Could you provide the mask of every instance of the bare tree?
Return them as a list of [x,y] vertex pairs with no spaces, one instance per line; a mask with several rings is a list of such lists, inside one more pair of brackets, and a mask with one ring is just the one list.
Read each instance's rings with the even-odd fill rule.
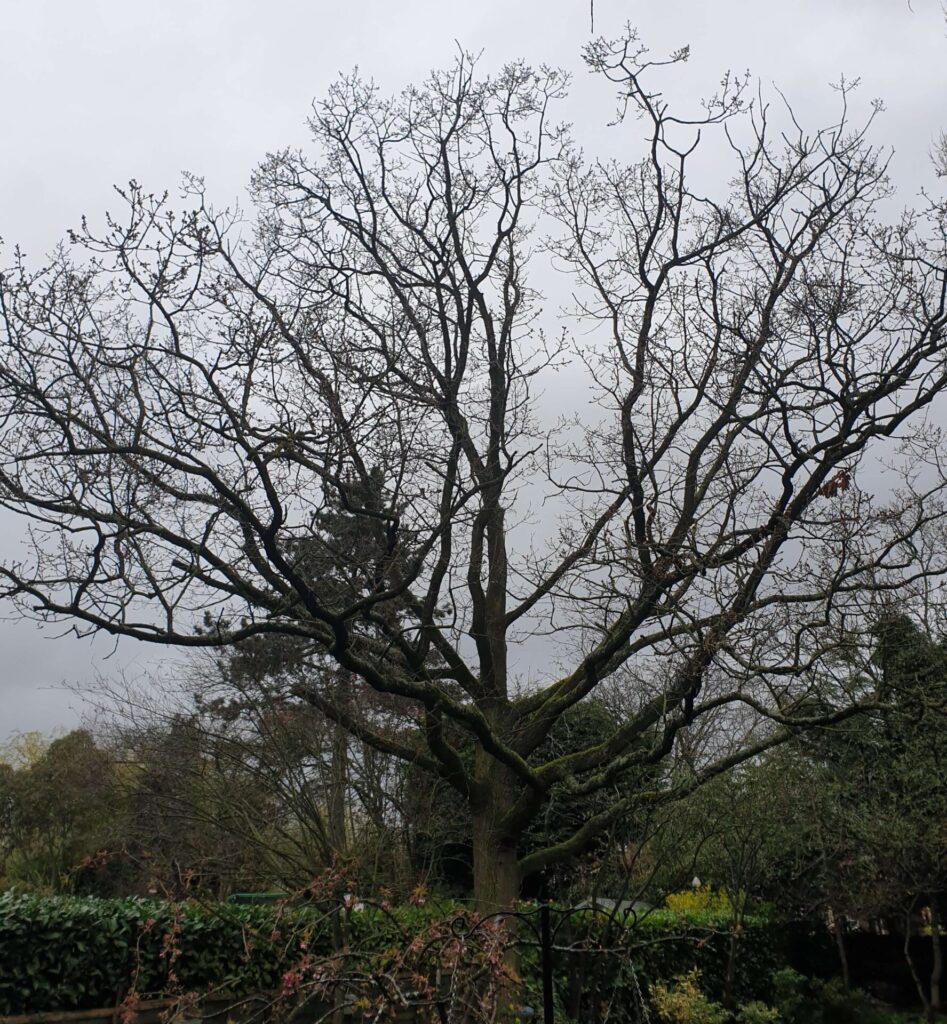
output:
[[[147,852],[154,867],[173,864],[191,873],[195,886],[216,884],[221,891],[238,885],[301,890],[329,868],[348,872],[372,892],[383,886],[404,893],[417,883],[409,870],[403,805],[406,779],[402,762],[365,745],[320,712],[295,698],[300,670],[289,660],[280,667],[263,648],[277,649],[276,638],[267,637],[222,659],[206,659],[177,681],[155,680],[134,686],[104,680],[97,695],[99,733],[131,768],[124,780],[129,811],[123,835],[138,848]],[[361,715],[377,728],[393,728],[386,698],[352,679],[336,700],[358,704]]]
[[[943,516],[927,411],[946,383],[944,222],[911,214],[886,227],[877,209],[891,194],[884,158],[850,122],[843,88],[839,123],[812,133],[747,95],[746,83],[728,77],[696,117],[674,112],[649,82],[666,71],[631,36],[587,48],[587,66],[619,91],[616,131],[645,139],[641,158],[627,164],[586,160],[550,113],[568,86],[564,73],[515,65],[478,79],[468,57],[392,99],[355,76],[340,80],[310,118],[315,151],[272,154],[254,176],[255,219],[214,210],[191,178],[185,214],[132,183],[103,234],[85,225],[71,239],[84,258],[62,249],[35,272],[19,258],[2,279],[0,489],[3,505],[31,522],[31,557],[4,565],[5,593],[42,617],[158,644],[214,648],[273,633],[404,704],[417,727],[385,731],[312,678],[294,693],[366,743],[429,770],[455,788],[471,806],[476,894],[482,908],[509,905],[523,876],[575,855],[635,804],[671,797],[777,743],[810,721],[848,714],[847,700],[811,711],[825,653],[849,646],[877,596],[943,569],[943,558],[917,561],[917,546]],[[516,842],[554,785],[567,784],[579,804],[634,765],[657,764],[710,715],[718,728],[686,785],[618,795],[566,840],[519,859]],[[611,677],[634,689],[625,721],[587,748],[543,762],[536,754],[557,719]],[[562,386],[564,369],[599,402],[589,412],[551,427],[541,412],[540,386]],[[553,269],[567,271],[576,295],[555,339],[544,332],[539,284],[554,288]],[[733,182],[714,199],[692,178],[712,145],[730,154]],[[909,470],[900,492],[879,501],[862,482],[879,456]],[[331,508],[372,544],[342,543],[320,525]],[[529,678],[514,669],[524,650],[535,655]]]

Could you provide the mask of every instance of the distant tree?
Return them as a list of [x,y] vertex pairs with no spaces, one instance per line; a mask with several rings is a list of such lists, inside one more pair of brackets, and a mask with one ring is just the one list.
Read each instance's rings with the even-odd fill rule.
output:
[[[109,742],[134,768],[125,775],[128,810],[126,837],[147,858],[150,874],[172,888],[185,873],[192,888],[224,895],[238,888],[298,890],[331,866],[348,872],[368,888],[405,886],[407,873],[402,824],[396,809],[401,776],[373,749],[364,750],[317,710],[280,695],[281,676],[268,676],[252,684],[245,678],[238,687],[221,679],[214,669],[203,679],[193,679],[179,701],[158,703],[118,696],[119,706]],[[340,737],[346,741],[343,778],[338,778]]]
[[[859,853],[869,856],[875,869],[873,888],[880,908],[900,917],[905,937],[905,955],[929,1020],[934,1020],[942,1008],[943,953],[941,936],[947,921],[947,637],[931,637],[908,618],[900,614],[888,617],[878,626],[874,657],[882,679],[881,692],[888,706],[861,738],[860,771],[844,794],[847,819]],[[933,952],[933,970],[925,985],[911,959],[909,942],[915,917],[923,908],[928,915]]]
[[[198,179],[188,179],[184,214],[132,184],[102,234],[85,225],[71,237],[82,256],[60,249],[37,271],[18,255],[0,283],[0,503],[31,526],[32,554],[3,565],[4,593],[40,617],[158,644],[229,648],[268,634],[299,644],[336,669],[335,687],[367,687],[399,702],[419,728],[408,733],[383,729],[351,699],[330,699],[317,677],[293,692],[366,745],[424,769],[452,787],[470,810],[475,894],[482,910],[510,906],[524,878],[577,857],[639,806],[679,796],[815,723],[851,713],[849,696],[815,717],[808,712],[839,645],[859,650],[851,629],[887,593],[944,570],[943,548],[924,550],[929,524],[941,521],[941,479],[917,474],[935,445],[922,420],[947,385],[945,232],[936,212],[883,223],[878,207],[892,195],[885,158],[850,119],[846,89],[838,122],[814,132],[748,98],[745,82],[729,77],[696,114],[671,108],[656,79],[687,52],[655,62],[632,36],[586,48],[586,65],[617,94],[622,153],[640,143],[629,163],[588,160],[552,117],[568,76],[517,64],[478,79],[467,56],[392,99],[353,75],[338,82],[310,118],[316,153],[275,152],[254,175],[255,221],[212,208]],[[537,756],[556,724],[611,678],[628,687],[625,717],[583,749],[542,761]],[[613,792],[616,778],[658,765],[708,720],[720,739],[679,788]],[[521,856],[523,835],[556,791],[586,810],[568,838]],[[903,443],[904,490],[881,499],[862,486],[864,462],[895,436]],[[565,363],[596,404],[554,426],[538,397]],[[698,180],[713,138],[733,160],[729,187]],[[564,320],[543,321],[540,293],[563,270]],[[350,521],[351,555],[332,542],[326,515]]]
[[[745,949],[743,940],[747,916],[774,908],[793,920],[815,911],[798,892],[802,882],[820,869],[807,842],[811,768],[791,742],[740,765],[695,790],[688,798],[663,809],[662,818],[649,843],[649,856],[654,864],[655,899],[666,897],[670,907],[711,905],[723,917],[729,916],[729,948],[720,980],[723,1003],[732,1007],[738,966]],[[674,771],[685,779],[690,769],[686,764],[678,764]],[[824,891],[819,888],[818,911],[823,909]]]
[[[377,694],[354,674],[337,665],[320,646],[304,640],[266,633],[248,638],[225,650],[216,661],[217,672],[204,679],[201,704],[205,717],[216,708],[231,722],[230,737],[239,741],[241,726],[254,736],[262,758],[288,755],[291,760],[275,770],[284,777],[284,799],[296,801],[296,821],[307,822],[318,840],[322,862],[351,861],[357,846],[363,854],[377,844],[390,849],[391,788],[399,777],[391,768],[392,754],[360,740],[358,725],[415,743],[420,725],[417,707],[395,695]],[[376,585],[377,565],[387,562],[390,570],[412,558],[410,547],[404,544],[393,554],[382,516],[366,522],[351,514],[349,504],[380,511],[385,502],[383,475],[373,468],[364,477],[349,479],[343,499],[329,492],[323,508],[313,514],[310,535],[293,540],[292,551],[299,571],[330,607],[345,608]],[[385,635],[400,630],[405,610],[404,602],[389,601],[381,615],[363,625],[383,643]],[[375,842],[366,845],[366,817],[374,826]]]
[[134,733],[110,741],[129,767],[123,778],[126,817],[123,830],[124,844],[139,865],[138,885],[177,898],[200,893],[220,898],[240,889],[271,889],[280,882],[278,829],[286,817],[259,779],[214,748],[197,718],[182,714],[146,725],[140,722]]
[[7,742],[0,747],[0,763],[7,765],[14,769],[18,769],[31,766],[43,758],[56,735],[46,735],[38,731],[16,732]]
[[115,836],[113,829],[122,809],[110,755],[84,730],[75,730],[44,745],[33,736],[28,760],[19,760],[18,766],[0,765],[0,848],[4,858],[0,875],[8,884],[46,892],[71,892],[84,862],[109,849]]
[[[733,891],[732,877],[747,892],[770,896],[786,914],[808,913],[833,924],[843,975],[849,981],[845,941],[846,921],[888,921],[905,936],[904,951],[920,997],[932,1019],[941,1005],[942,939],[947,878],[947,642],[931,636],[909,617],[888,611],[874,626],[868,677],[851,684],[876,693],[877,705],[831,727],[808,731],[788,745],[701,792],[681,810],[691,823],[702,877],[718,879]],[[910,955],[910,940],[922,909],[928,915],[935,963],[931,977],[922,980]]]

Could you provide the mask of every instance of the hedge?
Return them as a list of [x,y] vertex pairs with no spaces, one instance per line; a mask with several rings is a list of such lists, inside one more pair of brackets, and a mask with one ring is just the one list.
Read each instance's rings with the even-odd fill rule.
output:
[[[700,975],[702,990],[715,1001],[723,998],[730,943],[731,922],[728,915],[718,912],[674,913],[662,910],[645,915],[634,927],[603,936],[601,918],[577,926],[575,938],[593,944],[598,938],[610,952],[581,956],[560,955],[556,973],[558,996],[563,1011],[586,1023],[605,1018],[617,1024],[638,1020],[638,991],[646,996],[652,983],[667,982],[696,968]],[[767,1000],[771,995],[771,978],[774,972],[786,966],[797,937],[791,927],[770,917],[747,917],[739,938],[732,995],[736,1005],[755,1000]]]
[[[201,991],[224,987],[239,993],[271,990],[278,986],[282,968],[299,953],[280,941],[278,918],[272,907],[238,907],[222,904],[210,911],[193,904],[175,906],[157,901],[54,897],[7,893],[0,896],[0,1015],[84,1009],[117,1004],[133,988],[144,996],[176,991]],[[330,948],[327,928],[313,938],[315,948]]]
[[[324,957],[337,949],[339,937],[329,918],[313,907],[178,904],[135,899],[99,899],[7,893],[0,895],[0,1015],[84,1009],[118,1004],[132,989],[144,998],[170,993],[224,991],[240,994],[278,991],[286,970],[305,956]],[[557,995],[563,1010],[580,1011],[581,1020],[595,1020],[601,1000],[613,1001],[612,1020],[624,1019],[614,1006],[627,1003],[631,1021],[635,995],[632,965],[644,992],[653,981],[666,980],[696,967],[705,979],[710,996],[719,997],[729,946],[729,922],[722,914],[679,915],[662,911],[646,916],[635,928],[604,936],[599,916],[576,915],[559,937],[582,943],[600,941],[617,952],[580,957],[557,952],[556,975]],[[404,947],[411,937],[423,934],[428,926],[462,908],[400,907],[386,913],[374,908],[345,911],[346,939],[352,949],[383,955]],[[785,930],[771,920],[749,919],[741,940],[735,993],[740,1001],[764,996],[771,971],[785,964]],[[539,967],[537,950],[525,946],[520,965],[530,998],[538,1007]],[[575,992],[584,993],[578,1007]]]

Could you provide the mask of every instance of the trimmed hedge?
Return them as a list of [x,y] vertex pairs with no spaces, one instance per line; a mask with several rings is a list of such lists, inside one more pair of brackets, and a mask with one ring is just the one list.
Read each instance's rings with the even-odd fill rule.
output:
[[[701,912],[681,916],[662,911],[645,917],[631,937],[631,941],[638,945],[639,973],[647,984],[667,980],[696,968],[702,976],[702,988],[715,1001],[722,998],[730,944],[730,917],[724,913]],[[787,929],[784,923],[769,917],[750,917],[745,918],[738,944],[733,995],[736,1003],[768,997],[771,972],[787,965]]]
[[239,994],[277,989],[286,964],[300,956],[300,942],[312,942],[312,950],[331,949],[330,929],[314,914],[311,926],[297,931],[288,942],[279,930],[281,916],[274,907],[249,907],[220,904],[210,911],[196,904],[173,905],[159,901],[53,897],[8,893],[0,895],[0,1015],[80,1009],[116,1005],[132,988],[143,996],[224,988]]
[[[0,896],[0,1015],[84,1009],[118,1004],[132,989],[143,998],[172,993],[224,990],[236,994],[278,991],[288,968],[306,956],[318,958],[338,949],[339,935],[328,918],[314,907],[175,904],[135,899],[113,900],[6,893]],[[560,933],[559,941],[602,942],[613,952],[584,955],[557,953],[556,982],[561,1008],[585,1020],[596,1020],[603,999],[612,1002],[612,1021],[636,1020],[633,966],[645,994],[650,983],[699,969],[709,994],[719,998],[729,949],[729,920],[711,913],[679,915],[663,911],[650,914],[632,930],[602,935],[603,921],[598,915],[576,915]],[[459,908],[401,906],[388,913],[369,908],[344,912],[345,939],[352,949],[381,955],[403,949],[411,939]],[[739,1001],[764,997],[771,972],[785,964],[785,928],[769,920],[749,919],[741,938],[735,992]],[[539,1006],[539,952],[526,945],[520,964],[531,1002]],[[627,1005],[627,1018],[615,1008]]]

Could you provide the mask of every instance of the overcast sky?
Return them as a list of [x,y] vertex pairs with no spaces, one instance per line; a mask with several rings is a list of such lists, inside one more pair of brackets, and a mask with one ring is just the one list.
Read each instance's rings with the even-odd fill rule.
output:
[[[135,178],[156,192],[176,186],[182,169],[201,174],[219,206],[238,198],[255,164],[269,150],[306,141],[304,122],[309,106],[339,72],[357,66],[392,90],[449,61],[459,45],[482,54],[488,70],[513,58],[574,68],[577,80],[568,114],[585,138],[594,138],[613,110],[610,98],[584,78],[578,50],[590,37],[589,0],[480,0],[472,5],[432,0],[349,0],[345,3],[266,0],[0,0],[0,234],[8,249],[18,242],[36,261],[85,213],[94,221],[114,202],[110,186]],[[677,90],[711,91],[726,69],[747,70],[786,93],[806,125],[824,121],[835,107],[828,82],[861,76],[861,101],[881,96],[887,108],[874,137],[895,147],[893,170],[905,206],[932,177],[928,156],[933,137],[947,125],[947,41],[943,14],[936,0],[798,0],[790,4],[758,0],[665,0],[658,2],[595,0],[595,33],[613,36],[629,21],[658,55],[689,42],[693,56],[684,74],[675,76]],[[85,684],[97,674],[139,673],[155,662],[157,652],[123,644],[110,659],[111,642],[58,639],[0,607],[0,741],[14,731],[73,726],[81,704],[62,684]],[[10,520],[0,520],[8,529],[0,558],[12,551]]]

